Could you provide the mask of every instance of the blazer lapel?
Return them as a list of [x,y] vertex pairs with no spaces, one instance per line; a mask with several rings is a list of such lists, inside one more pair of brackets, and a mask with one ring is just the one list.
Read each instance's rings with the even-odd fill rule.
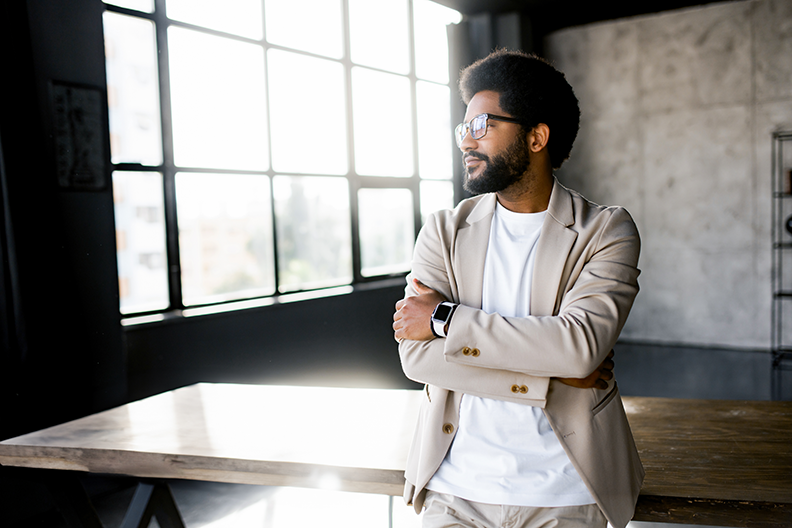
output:
[[453,258],[455,274],[459,279],[459,303],[480,309],[482,301],[483,281],[485,261],[489,239],[492,219],[497,199],[493,193],[483,196],[467,218],[467,226],[461,226],[457,234],[456,250]]
[[558,297],[561,287],[561,282],[568,255],[577,237],[577,233],[568,227],[574,224],[574,212],[572,204],[572,198],[568,191],[555,179],[548,209],[548,213],[544,221],[537,247],[537,251],[532,280],[530,307],[531,315],[555,315]]

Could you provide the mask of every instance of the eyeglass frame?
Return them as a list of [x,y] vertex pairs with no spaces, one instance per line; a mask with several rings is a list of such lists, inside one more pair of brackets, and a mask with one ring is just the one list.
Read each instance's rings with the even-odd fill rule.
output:
[[[454,131],[457,145],[459,147],[469,133],[472,139],[477,140],[481,139],[486,136],[489,125],[489,119],[520,124],[524,123],[520,119],[487,113],[482,113],[473,117],[467,122],[458,124]],[[470,132],[470,123],[475,120],[483,116],[485,116],[485,125],[483,128],[483,134],[478,137],[474,137]]]

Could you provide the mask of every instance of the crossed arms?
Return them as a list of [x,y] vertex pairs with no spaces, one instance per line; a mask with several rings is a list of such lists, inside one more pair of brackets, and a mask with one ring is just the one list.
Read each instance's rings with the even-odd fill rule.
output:
[[[413,279],[413,286],[418,294],[401,300],[396,303],[396,311],[393,317],[394,336],[399,341],[406,339],[417,341],[428,341],[435,338],[430,329],[429,321],[434,309],[439,303],[447,300],[442,295],[421,283],[418,279]],[[614,352],[612,350],[594,371],[584,378],[556,378],[561,382],[577,388],[595,388],[603,390],[608,388],[608,381],[613,378],[614,361],[613,360]]]
[[[477,308],[462,305],[455,311],[446,339],[435,339],[430,330],[430,314],[437,304],[452,296],[447,264],[453,260],[447,253],[450,249],[442,224],[435,216],[423,229],[416,244],[416,256],[406,297],[397,303],[393,326],[395,338],[400,341],[400,353],[405,374],[412,379],[451,390],[498,398],[505,384],[514,383],[536,389],[531,394],[541,399],[542,383],[546,395],[548,379],[553,378],[571,386],[583,388],[605,388],[612,377],[612,348],[624,323],[637,291],[639,239],[633,221],[624,209],[616,208],[603,213],[607,219],[600,222],[588,236],[578,235],[583,249],[571,253],[567,265],[570,271],[557,315],[514,318],[486,313]],[[469,345],[481,349],[481,356],[472,357],[460,351]]]

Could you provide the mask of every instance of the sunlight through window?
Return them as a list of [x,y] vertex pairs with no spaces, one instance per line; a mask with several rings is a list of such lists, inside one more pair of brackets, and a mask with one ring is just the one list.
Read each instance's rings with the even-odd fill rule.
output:
[[409,44],[409,12],[407,0],[349,0],[349,15],[351,54],[352,61],[357,64],[387,70],[395,73],[406,74],[410,72]]
[[353,109],[355,136],[355,167],[358,174],[378,176],[410,177],[414,174],[410,85],[408,78],[364,68],[355,67],[352,71]]
[[145,165],[159,165],[162,161],[162,142],[160,121],[159,88],[156,45],[154,24],[147,20],[108,12],[104,15],[108,101],[112,163],[139,163]]
[[273,260],[272,219],[268,177],[259,175],[178,173],[176,183],[183,296],[185,306],[273,294],[275,287]]
[[417,51],[415,61],[416,74],[419,78],[445,84],[449,83],[449,72],[447,26],[451,24],[457,24],[462,20],[459,12],[428,0],[414,0],[414,11],[415,47]]
[[[336,59],[342,58],[344,53],[344,39],[341,0],[265,0],[267,40],[271,43]],[[299,20],[300,24],[295,24],[294,20]]]
[[126,172],[115,171],[113,175],[114,212],[115,216],[120,300],[120,309],[123,314],[163,309],[168,306],[167,262],[166,253],[164,204],[162,192],[162,175],[158,173]]
[[203,27],[254,39],[261,39],[263,35],[262,24],[262,9],[260,0],[225,0],[221,2],[214,0],[166,0],[167,16],[172,19]]
[[268,52],[269,69],[273,167],[275,171],[321,174],[345,175],[348,169],[347,156],[347,134],[344,69],[341,63],[274,49]]
[[348,181],[344,178],[276,176],[274,182],[275,206],[276,210],[280,288],[282,292],[335,286],[350,283],[352,278],[351,234]]
[[269,164],[266,127],[264,57],[262,47],[172,26],[169,31],[171,97],[172,102],[174,159],[177,166],[224,169],[266,170]]
[[454,146],[451,137],[445,132],[452,129],[450,112],[451,102],[451,92],[449,86],[420,81],[416,85],[417,95],[418,117],[419,163],[419,172],[424,178],[441,179],[451,179],[453,174],[453,165],[452,154]]
[[414,231],[412,193],[406,189],[361,189],[358,194],[361,247],[362,269],[363,276],[371,276],[403,272],[409,269],[413,249]]
[[227,305],[232,309],[320,296],[325,292],[347,292],[356,284],[407,272],[420,219],[433,211],[454,206],[452,112],[454,101],[446,26],[460,22],[460,13],[428,0],[151,0],[107,0],[104,18],[110,130],[116,206],[121,313],[147,316],[157,313],[213,313]]

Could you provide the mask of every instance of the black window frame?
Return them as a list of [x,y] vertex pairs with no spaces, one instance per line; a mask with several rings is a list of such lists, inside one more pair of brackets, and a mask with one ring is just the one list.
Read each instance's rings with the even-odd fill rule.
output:
[[[374,276],[362,276],[361,247],[358,218],[358,190],[363,189],[408,189],[412,193],[414,230],[416,237],[422,225],[420,185],[422,181],[449,181],[452,185],[452,201],[455,205],[459,200],[458,170],[453,166],[452,178],[422,178],[419,169],[417,86],[418,81],[449,87],[451,95],[450,106],[454,104],[453,78],[446,84],[420,78],[415,73],[414,0],[407,0],[408,10],[409,73],[403,74],[354,63],[350,55],[349,0],[341,0],[344,47],[344,55],[340,60],[267,42],[264,20],[262,39],[254,39],[166,18],[166,0],[154,0],[154,10],[151,14],[104,2],[105,11],[151,21],[154,25],[156,40],[162,150],[162,163],[158,165],[146,165],[135,163],[112,163],[112,171],[158,173],[162,175],[164,207],[168,294],[169,307],[163,309],[122,313],[122,323],[135,324],[182,316],[184,310],[205,313],[233,310],[236,302],[244,305],[243,309],[259,298],[263,305],[277,304],[284,300],[319,297],[341,291],[393,286],[396,281],[401,282],[408,271]],[[343,177],[348,181],[351,224],[352,282],[346,285],[284,292],[280,290],[277,227],[272,187],[275,176],[302,176],[339,178],[338,174],[331,175],[292,173],[274,170],[271,163],[266,170],[213,169],[175,166],[174,157],[169,72],[168,27],[180,27],[212,35],[261,46],[266,56],[270,48],[341,63],[344,68],[345,79],[347,151],[348,171]],[[275,293],[265,296],[185,306],[182,295],[178,219],[176,208],[175,175],[180,172],[226,174],[247,174],[267,176],[269,180],[274,254]],[[355,66],[407,78],[410,84],[413,162],[413,175],[409,177],[393,177],[360,175],[355,169],[352,91],[352,70]],[[272,156],[269,99],[265,103],[267,110],[266,123],[270,161]],[[449,130],[448,143],[453,153],[456,148],[453,137],[453,130]],[[383,124],[383,140],[387,140],[388,127]]]

